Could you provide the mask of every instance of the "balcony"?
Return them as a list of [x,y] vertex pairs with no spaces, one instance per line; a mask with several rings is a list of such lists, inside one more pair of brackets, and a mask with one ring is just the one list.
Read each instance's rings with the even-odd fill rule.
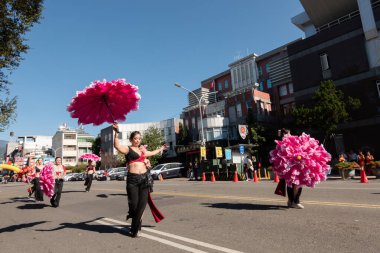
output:
[[[229,119],[225,117],[217,116],[218,117],[214,117],[204,118],[203,121],[203,127],[204,129],[211,128],[216,128],[227,127],[229,124]],[[201,129],[201,124],[199,120],[198,123],[198,129]]]

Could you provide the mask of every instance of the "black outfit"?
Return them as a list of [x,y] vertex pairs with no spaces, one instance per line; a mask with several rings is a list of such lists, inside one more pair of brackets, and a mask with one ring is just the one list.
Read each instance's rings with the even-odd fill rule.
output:
[[63,186],[63,179],[55,179],[54,194],[50,200],[52,206],[54,207],[58,207],[59,205],[60,200]]
[[129,213],[126,219],[132,218],[132,222],[130,232],[134,237],[141,228],[141,220],[142,216],[147,204],[148,198],[149,188],[147,182],[147,173],[141,174],[128,173],[127,178],[127,186],[126,186],[128,198]]
[[[34,192],[35,200],[38,201],[43,201],[43,193],[40,187],[39,177],[36,177],[31,181],[32,185],[31,190],[29,194],[29,197],[31,197]],[[37,173],[41,172],[39,171],[41,170],[37,167],[35,167],[36,174]]]
[[287,186],[287,190],[288,198],[289,202],[292,203],[299,204],[300,202],[300,196],[302,192],[302,187],[298,188],[298,191],[296,195],[294,197],[294,188],[296,187],[294,183],[292,186],[293,187]]
[[[139,230],[141,230],[141,219],[147,204],[148,198],[149,189],[148,178],[148,172],[143,174],[137,174],[128,172],[127,177],[127,182],[126,188],[128,197],[128,201],[129,211],[126,219],[132,218],[132,222],[130,232],[132,237],[136,237]],[[125,156],[127,162],[129,165],[129,162],[140,158],[140,155],[131,148],[129,148],[129,152]]]
[[91,187],[94,175],[95,174],[88,174],[88,172],[91,170],[95,170],[92,168],[87,168],[87,173],[86,181],[85,186],[86,184],[86,188],[85,190],[89,192]]

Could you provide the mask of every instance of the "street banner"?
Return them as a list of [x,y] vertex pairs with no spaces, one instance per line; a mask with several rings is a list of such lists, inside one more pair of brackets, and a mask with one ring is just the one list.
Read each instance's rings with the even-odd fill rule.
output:
[[200,147],[200,151],[201,157],[207,158],[206,157],[206,147]]
[[245,151],[244,149],[244,145],[239,145],[239,150],[241,155],[243,155]]
[[239,133],[242,139],[245,139],[248,133],[247,128],[249,127],[246,125],[238,125]]
[[232,153],[231,149],[225,149],[225,154],[226,160],[232,160]]
[[222,148],[220,147],[215,147],[216,151],[216,157],[218,158],[222,158],[223,156]]

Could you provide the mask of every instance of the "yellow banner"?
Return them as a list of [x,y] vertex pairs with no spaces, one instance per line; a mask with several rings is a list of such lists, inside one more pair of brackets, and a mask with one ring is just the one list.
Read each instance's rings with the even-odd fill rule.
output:
[[222,158],[223,156],[222,148],[220,147],[215,147],[216,151],[216,157],[218,158]]
[[200,147],[200,151],[201,157],[205,157],[206,159],[206,147]]

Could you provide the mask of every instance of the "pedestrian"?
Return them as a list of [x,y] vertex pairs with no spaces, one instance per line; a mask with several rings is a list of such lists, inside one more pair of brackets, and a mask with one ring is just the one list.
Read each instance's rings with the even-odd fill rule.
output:
[[198,181],[199,164],[198,161],[195,161],[193,169],[194,180],[197,181]]
[[252,160],[249,156],[245,157],[247,158],[247,165],[248,169],[247,172],[248,176],[248,180],[252,180],[253,178],[254,167],[253,164]]
[[370,151],[367,151],[365,159],[365,164],[367,165],[371,164],[372,161],[374,161],[374,158]]
[[341,164],[341,162],[345,162],[346,160],[343,153],[341,153],[339,157],[339,160],[338,160]]
[[53,166],[53,171],[52,171],[55,182],[54,189],[54,194],[50,200],[51,205],[56,208],[59,207],[61,195],[62,193],[64,178],[66,174],[66,169],[64,165],[62,165],[62,158],[60,157],[56,157],[55,159],[55,163]]
[[96,172],[95,166],[92,164],[92,160],[88,160],[88,165],[86,167],[86,172],[85,187],[86,185],[85,191],[88,192],[89,192],[91,187],[94,176]]
[[39,201],[43,201],[43,193],[40,184],[40,175],[43,168],[43,162],[41,158],[40,158],[36,160],[35,172],[35,176],[33,180],[33,185],[35,196],[35,200],[39,202]]
[[358,155],[351,149],[348,154],[348,161],[351,162],[358,162]]
[[192,164],[190,161],[188,165],[188,169],[187,171],[189,172],[187,172],[189,180],[190,181],[194,179],[194,176],[193,171]]
[[114,146],[120,153],[124,154],[129,168],[127,176],[127,189],[129,212],[126,219],[132,218],[132,222],[130,232],[130,236],[134,238],[139,236],[138,235],[139,230],[141,230],[142,218],[149,196],[149,190],[152,186],[153,182],[149,176],[150,174],[146,166],[145,159],[148,157],[157,155],[167,149],[167,145],[165,143],[159,148],[153,151],[149,151],[145,149],[140,149],[141,139],[141,134],[137,131],[132,132],[129,138],[132,146],[127,146],[121,145],[118,136],[118,126],[115,122],[112,127],[115,133],[114,140]]
[[365,156],[361,150],[360,150],[357,156],[357,160],[359,164],[360,170],[364,170],[365,162]]

